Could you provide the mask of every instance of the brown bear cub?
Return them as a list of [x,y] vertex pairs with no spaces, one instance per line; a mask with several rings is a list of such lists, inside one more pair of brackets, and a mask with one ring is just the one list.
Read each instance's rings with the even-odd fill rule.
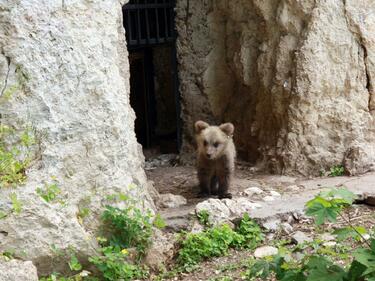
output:
[[218,195],[219,199],[226,198],[232,198],[232,194],[228,192],[234,171],[234,165],[236,153],[234,144],[232,138],[234,130],[233,124],[229,123],[225,123],[218,126],[211,126],[205,122],[201,121],[197,121],[195,124],[196,139],[197,145],[197,170],[200,187],[200,196],[205,197],[205,196]]

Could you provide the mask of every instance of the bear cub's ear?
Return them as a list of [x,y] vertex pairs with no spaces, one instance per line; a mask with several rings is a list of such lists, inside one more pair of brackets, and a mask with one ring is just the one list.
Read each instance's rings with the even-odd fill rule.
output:
[[227,136],[231,137],[233,135],[234,129],[234,125],[231,123],[223,123],[225,124],[221,124],[219,127]]
[[196,122],[194,126],[195,127],[195,131],[196,133],[200,133],[203,130],[209,127],[209,124],[203,121],[200,120]]

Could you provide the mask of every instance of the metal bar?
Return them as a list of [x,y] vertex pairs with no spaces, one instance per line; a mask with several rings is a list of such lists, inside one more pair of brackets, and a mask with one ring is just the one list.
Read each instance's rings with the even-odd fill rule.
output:
[[164,15],[165,31],[165,38],[169,37],[168,36],[168,28],[167,13],[166,8],[164,8],[163,11]]
[[159,41],[160,36],[159,31],[159,24],[158,13],[158,9],[156,8],[153,10],[155,11],[156,19],[156,39],[158,43]]
[[127,4],[125,5],[125,9],[130,10],[144,9],[149,8],[173,8],[174,6],[173,4],[169,3],[156,3],[154,4]]
[[148,9],[145,9],[146,30],[146,38],[147,44],[150,38],[149,22],[148,15]]
[[128,39],[128,43],[129,43],[133,40],[132,31],[131,19],[131,15],[130,11],[125,11],[125,16],[127,16],[127,29],[126,31],[128,35],[127,37]]
[[140,14],[140,10],[137,10],[137,21],[138,25],[137,27],[138,39],[137,37],[138,44],[140,44],[141,36],[141,29]]

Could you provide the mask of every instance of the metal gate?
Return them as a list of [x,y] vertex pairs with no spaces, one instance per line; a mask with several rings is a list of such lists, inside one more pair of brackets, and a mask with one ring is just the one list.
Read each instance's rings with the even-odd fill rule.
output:
[[[123,22],[126,32],[126,39],[130,57],[137,52],[143,52],[150,47],[163,44],[171,46],[171,62],[172,66],[171,77],[173,85],[173,89],[176,105],[176,123],[177,133],[176,137],[178,150],[180,149],[181,141],[180,98],[178,88],[177,62],[176,55],[176,49],[175,45],[177,34],[175,28],[174,16],[175,14],[174,9],[176,0],[130,0],[127,4],[123,6]],[[150,102],[152,98],[150,93],[153,88],[152,81],[146,76],[145,83],[152,83],[144,86],[145,92],[144,93],[146,102]],[[153,121],[153,113],[150,109],[150,104],[146,104],[145,107],[147,123],[145,127],[150,128]],[[151,143],[148,139],[145,143]],[[148,71],[143,71],[147,74]]]
[[145,45],[160,44],[171,42],[175,42],[176,34],[174,27],[174,14],[175,0],[130,0],[129,3],[123,6],[124,25],[127,33],[126,39],[127,37],[128,48],[140,47]]

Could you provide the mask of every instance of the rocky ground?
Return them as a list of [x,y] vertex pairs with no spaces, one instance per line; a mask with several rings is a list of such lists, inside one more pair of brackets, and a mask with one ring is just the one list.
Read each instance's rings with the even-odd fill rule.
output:
[[[173,155],[163,155],[148,161],[146,167],[147,176],[154,184],[161,196],[158,204],[162,215],[167,223],[167,231],[176,232],[183,230],[190,230],[195,227],[193,222],[194,214],[201,209],[208,210],[213,224],[224,221],[232,221],[247,212],[261,224],[266,234],[265,246],[275,246],[276,241],[287,241],[285,247],[293,248],[297,244],[309,243],[317,239],[321,240],[322,245],[335,252],[348,251],[357,245],[353,244],[337,245],[334,238],[324,235],[343,223],[342,222],[317,228],[311,219],[304,216],[303,211],[305,203],[321,190],[327,187],[336,187],[345,186],[350,190],[358,194],[362,201],[353,208],[350,214],[351,220],[355,225],[361,225],[371,229],[375,221],[372,192],[375,184],[375,174],[368,174],[356,177],[322,177],[309,179],[284,176],[263,175],[258,173],[254,168],[243,163],[238,163],[232,188],[232,192],[234,196],[232,200],[204,199],[197,197],[198,191],[195,167],[186,166],[178,166]],[[184,273],[173,277],[169,280],[209,280],[213,281],[242,280],[249,258],[254,255],[254,251],[243,251],[231,250],[229,255],[204,262],[198,269],[191,273]],[[307,246],[303,251],[312,251]]]

